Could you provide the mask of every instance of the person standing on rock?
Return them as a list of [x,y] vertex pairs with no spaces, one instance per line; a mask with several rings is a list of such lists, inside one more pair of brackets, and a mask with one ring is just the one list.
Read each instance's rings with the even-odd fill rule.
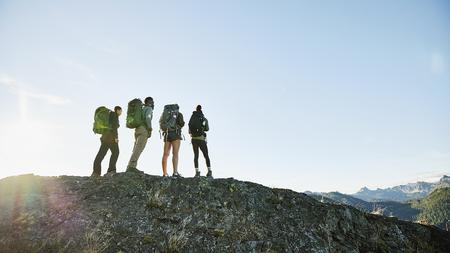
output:
[[210,159],[208,154],[208,150],[206,138],[206,132],[209,131],[209,126],[208,121],[204,115],[202,111],[202,106],[198,105],[192,115],[189,121],[189,133],[191,136],[191,141],[193,148],[194,153],[194,157],[195,177],[200,177],[200,172],[198,163],[199,157],[199,149],[201,150],[204,157],[205,158],[208,171],[206,175],[207,177],[212,178],[212,173]]
[[143,105],[140,99],[135,99],[129,102],[128,106],[127,115],[127,128],[135,128],[135,141],[131,157],[128,164],[126,172],[134,172],[143,173],[143,171],[138,170],[137,167],[138,160],[146,145],[152,133],[152,122],[154,106],[154,101],[152,97],[147,97],[144,101]]
[[182,113],[179,110],[179,106],[176,104],[173,104],[164,106],[164,110],[159,122],[160,124],[160,130],[162,133],[164,141],[164,150],[162,160],[163,177],[168,177],[167,168],[167,161],[171,151],[172,150],[173,177],[182,177],[178,172],[178,156],[181,142],[182,138],[182,128],[185,124]]
[[91,177],[99,177],[101,174],[101,165],[102,161],[109,150],[111,150],[111,154],[108,171],[107,170],[106,176],[112,175],[116,173],[116,164],[118,159],[119,153],[118,139],[119,117],[122,113],[122,109],[120,106],[116,106],[113,111],[111,111],[105,107],[100,107],[96,110],[94,122],[94,133],[101,133],[101,139],[100,137],[101,144],[100,148],[95,158],[93,166],[93,172]]

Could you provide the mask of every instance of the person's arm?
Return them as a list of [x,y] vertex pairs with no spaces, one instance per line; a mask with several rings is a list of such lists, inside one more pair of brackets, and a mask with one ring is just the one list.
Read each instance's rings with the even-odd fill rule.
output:
[[205,120],[204,130],[205,132],[209,131],[209,123],[207,119],[205,117],[204,121]]
[[177,123],[180,128],[184,127],[185,123],[184,119],[183,118],[183,114],[181,113],[180,112],[177,118],[178,123],[177,121]]
[[114,140],[118,140],[118,134],[119,122],[117,114],[115,112],[111,112],[110,117],[110,121],[112,129],[111,128],[112,135]]
[[189,126],[191,126],[194,115],[193,114],[190,118],[188,125],[188,131],[191,136],[191,127]]
[[152,123],[153,113],[153,109],[151,107],[147,106],[144,109],[145,120],[147,128],[150,131],[152,128]]

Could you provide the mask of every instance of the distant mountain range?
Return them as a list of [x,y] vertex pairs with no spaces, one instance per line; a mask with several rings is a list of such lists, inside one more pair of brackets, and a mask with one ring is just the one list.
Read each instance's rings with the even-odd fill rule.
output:
[[351,195],[352,196],[363,200],[372,202],[377,201],[394,201],[401,202],[409,200],[421,199],[425,197],[435,190],[439,188],[450,187],[450,176],[444,176],[437,182],[432,183],[428,182],[422,182],[410,183],[405,185],[401,185],[384,189],[379,188],[375,190],[371,190],[366,187],[361,188],[361,190],[356,193]]
[[418,209],[411,207],[411,203],[404,203],[392,201],[383,201],[371,202],[363,200],[344,194],[337,192],[332,192],[328,193],[313,193],[309,195],[320,201],[325,203],[344,204],[352,206],[362,211],[370,213],[375,214],[392,217],[396,217],[403,220],[411,221],[415,221],[419,213]]
[[370,190],[365,187],[355,194],[349,195],[336,192],[323,193],[305,192],[305,193],[318,200],[325,203],[343,204],[352,206],[362,211],[385,216],[396,217],[403,220],[419,222],[437,226],[443,229],[447,229],[450,224],[450,177],[444,175],[439,181],[434,183],[420,182],[397,186],[385,189]]

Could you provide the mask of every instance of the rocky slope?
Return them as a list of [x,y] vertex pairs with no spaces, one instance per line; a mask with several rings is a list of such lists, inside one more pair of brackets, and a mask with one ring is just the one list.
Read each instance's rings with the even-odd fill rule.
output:
[[0,180],[0,252],[450,252],[450,234],[434,227],[411,223],[365,213],[349,206],[321,203],[304,194],[282,189],[273,189],[249,182],[243,182],[232,179],[217,179],[213,180],[188,178],[184,179],[163,178],[156,176],[121,173],[109,178],[92,179],[85,177],[42,177],[27,175]]
[[420,221],[427,224],[431,224],[447,230],[450,228],[450,187],[445,188],[439,188],[434,191],[424,199],[413,202],[413,206],[419,210],[420,212],[417,218]]

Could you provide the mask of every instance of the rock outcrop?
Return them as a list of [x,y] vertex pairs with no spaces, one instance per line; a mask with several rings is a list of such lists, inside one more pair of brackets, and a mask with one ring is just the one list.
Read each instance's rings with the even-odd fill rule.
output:
[[42,177],[31,175],[12,177],[0,180],[0,252],[234,252],[450,252],[450,233],[433,227],[365,213],[349,206],[321,203],[304,194],[284,189],[274,189],[253,183],[227,179],[186,178],[179,179],[129,173],[120,173],[113,176],[96,179],[69,176],[51,177]]

